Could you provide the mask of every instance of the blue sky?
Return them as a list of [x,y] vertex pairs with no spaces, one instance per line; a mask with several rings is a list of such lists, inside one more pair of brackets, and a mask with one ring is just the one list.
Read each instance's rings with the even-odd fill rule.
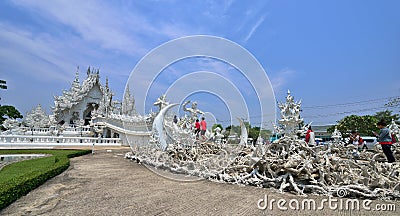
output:
[[[24,114],[39,103],[50,113],[54,95],[60,95],[63,89],[68,89],[75,75],[76,67],[80,66],[80,77],[85,78],[85,71],[88,66],[99,68],[102,82],[108,77],[111,89],[116,93],[116,98],[122,99],[125,85],[133,68],[149,51],[173,39],[193,35],[210,35],[226,38],[244,47],[260,62],[271,82],[277,100],[283,101],[288,88],[297,100],[302,99],[303,109],[302,115],[306,122],[314,121],[313,125],[330,124],[350,114],[366,115],[382,110],[389,97],[400,96],[400,1],[375,1],[368,0],[302,1],[172,1],[80,1],[76,0],[50,1],[5,0],[0,2],[0,79],[7,79],[8,91],[0,90],[1,104],[10,104],[15,106]],[[199,71],[212,71],[222,75],[227,71],[235,71],[231,67],[216,60],[203,58],[179,62],[166,69],[158,77],[153,92],[150,96],[154,97],[161,92],[178,78],[190,72]],[[224,122],[228,118],[223,114],[228,108],[217,98],[203,93],[186,97],[199,101],[199,108],[214,113],[216,119]],[[227,76],[243,95],[250,111],[250,119],[261,115],[253,105],[254,95],[248,83],[241,84],[241,76]],[[131,85],[133,93],[140,90]]]

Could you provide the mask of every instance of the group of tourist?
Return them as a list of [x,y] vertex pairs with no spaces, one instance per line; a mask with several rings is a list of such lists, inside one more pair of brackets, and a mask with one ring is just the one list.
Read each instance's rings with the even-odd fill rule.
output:
[[199,133],[204,141],[205,139],[205,134],[207,127],[207,125],[204,117],[201,117],[202,120],[199,124],[199,119],[196,119],[195,126],[195,130],[196,138],[199,138]]
[[[207,128],[207,124],[205,120],[205,117],[200,118],[202,119],[200,123],[199,119],[196,119],[195,124],[195,132],[196,138],[200,138],[199,137],[200,134],[203,141],[204,140],[206,139],[205,135]],[[178,119],[176,115],[175,115],[173,119],[173,123],[177,124],[178,123]]]
[[[373,132],[382,148],[383,152],[385,155],[389,163],[391,163],[395,162],[395,157],[394,159],[393,153],[391,149],[391,144],[392,144],[396,141],[393,139],[393,135],[390,132],[389,128],[387,128],[387,124],[383,119],[377,123],[377,127],[380,129],[380,133]],[[350,137],[349,143],[352,144],[359,146],[363,144],[364,142],[359,133],[355,131],[352,131]],[[311,146],[315,145],[315,135],[310,125],[306,134],[305,141]]]
[[[385,155],[389,163],[395,162],[395,158],[394,158],[392,150],[391,149],[391,145],[396,141],[393,139],[393,135],[390,132],[389,128],[387,128],[387,124],[383,119],[377,123],[377,126],[380,130],[379,134],[373,131],[373,132],[382,148],[383,152]],[[350,137],[350,144],[353,144],[357,146],[362,146],[364,142],[362,138],[358,132],[354,131],[352,131]]]

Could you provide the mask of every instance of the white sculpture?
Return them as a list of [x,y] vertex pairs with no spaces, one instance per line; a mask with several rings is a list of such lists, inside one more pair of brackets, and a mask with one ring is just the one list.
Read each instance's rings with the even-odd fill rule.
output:
[[19,123],[16,119],[10,118],[8,118],[4,120],[2,126],[7,130],[3,132],[0,132],[0,134],[5,134],[3,135],[12,134],[16,134],[22,132],[19,127]]
[[49,116],[47,115],[43,109],[40,104],[37,107],[32,109],[31,112],[26,113],[26,114],[22,122],[23,122],[23,124],[31,128],[44,128],[49,127],[51,123],[50,120]]
[[19,123],[16,119],[11,118],[7,118],[9,119],[4,120],[2,125],[3,125],[4,128],[12,130],[13,129],[18,127]]
[[193,102],[191,107],[189,108],[186,106],[192,101],[185,101],[182,106],[183,106],[183,111],[184,111],[188,113],[189,113],[190,118],[195,120],[196,119],[197,119],[199,114],[202,115],[204,115],[204,112],[200,111],[202,110],[197,109],[197,102]]
[[244,123],[244,121],[242,119],[238,118],[238,119],[240,123],[241,132],[240,137],[240,143],[238,144],[243,145],[247,145],[248,134],[246,126]]
[[[295,103],[289,92],[285,104],[279,104],[282,111],[282,118],[279,122],[285,126],[286,133],[290,133],[273,143],[254,148],[244,145],[218,145],[211,142],[206,142],[185,146],[182,137],[179,135],[173,144],[166,151],[154,149],[150,145],[144,150],[126,156],[146,164],[183,174],[196,176],[217,181],[229,182],[237,184],[252,185],[259,187],[272,187],[277,189],[281,192],[292,191],[303,196],[309,193],[338,196],[342,197],[347,195],[368,198],[400,199],[400,164],[396,163],[390,164],[377,162],[379,158],[384,155],[380,152],[361,152],[359,157],[365,161],[356,162],[347,155],[350,147],[337,145],[310,147],[302,140],[293,135],[296,131],[294,126],[302,119],[299,117],[300,103]],[[336,130],[332,136],[340,141],[341,133]]]
[[156,106],[160,107],[159,108],[159,112],[165,107],[169,104],[166,100],[166,95],[164,94],[162,95],[161,95],[153,105]]
[[137,114],[135,108],[135,100],[133,96],[131,96],[130,90],[128,85],[126,90],[125,92],[124,99],[122,103],[122,114],[125,115],[131,116]]
[[258,136],[256,143],[258,145],[263,145],[264,143],[264,139],[260,136]]
[[285,136],[296,136],[296,134],[298,126],[303,120],[300,116],[300,111],[301,101],[299,102],[295,102],[293,96],[291,96],[289,89],[287,93],[286,102],[284,103],[278,103],[278,107],[280,108],[281,118],[278,122],[284,126]]
[[337,128],[337,126],[335,126],[335,129],[331,136],[334,140],[334,143],[340,144],[338,143],[340,142],[342,138],[342,134],[341,133]]
[[400,126],[396,124],[397,123],[393,120],[395,119],[392,119],[391,124],[388,126],[390,127],[388,127],[392,134],[394,134],[396,136],[397,140],[400,140]]
[[277,124],[273,124],[274,130],[274,134],[280,135],[284,133],[284,129],[282,128],[283,127]]
[[152,129],[154,141],[158,143],[163,151],[164,150],[167,148],[167,136],[164,129],[164,122],[165,116],[169,109],[170,109],[175,106],[180,105],[178,104],[170,104],[160,110],[160,111],[155,118],[153,122],[153,129]]
[[214,138],[215,136],[215,143],[217,144],[221,144],[222,142],[222,138],[225,136],[221,133],[221,129],[220,127],[216,127],[215,129],[215,133]]
[[[161,109],[154,119],[153,123],[152,136],[151,143],[154,143],[158,146],[163,150],[167,150],[168,146],[171,146],[171,148],[178,147],[182,145],[188,146],[192,145],[200,140],[200,137],[198,141],[194,132],[194,120],[199,112],[203,114],[203,112],[197,109],[197,103],[193,103],[191,108],[186,108],[186,105],[191,101],[184,103],[183,110],[189,113],[182,118],[181,118],[177,124],[175,124],[173,119],[167,114],[168,110],[177,105],[178,104],[171,104]],[[165,104],[165,94],[159,98],[157,100],[154,104],[159,105]],[[205,136],[205,140],[202,140],[202,142],[206,142],[214,137],[212,133],[206,131]],[[218,138],[219,140],[224,136],[220,134]]]

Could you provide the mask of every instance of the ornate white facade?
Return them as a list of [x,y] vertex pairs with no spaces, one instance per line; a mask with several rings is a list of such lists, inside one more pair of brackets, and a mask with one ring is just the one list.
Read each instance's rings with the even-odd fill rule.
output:
[[43,109],[40,104],[35,108],[33,108],[31,112],[27,112],[23,120],[23,124],[28,127],[33,128],[44,128],[49,127],[52,123],[50,116],[46,115],[45,111]]
[[79,78],[79,73],[77,69],[75,79],[71,86],[70,90],[64,90],[62,96],[54,96],[54,107],[52,107],[54,114],[55,121],[60,125],[66,124],[77,125],[81,122],[88,126],[94,112],[105,113],[112,111],[112,107],[113,103],[112,98],[113,94],[108,87],[108,80],[106,81],[106,85],[102,86],[99,80],[99,70],[92,69],[89,67],[87,71],[87,77],[81,85]]

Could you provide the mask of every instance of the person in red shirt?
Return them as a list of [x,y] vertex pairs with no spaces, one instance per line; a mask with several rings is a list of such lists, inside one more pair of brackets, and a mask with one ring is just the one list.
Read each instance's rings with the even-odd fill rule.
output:
[[200,126],[199,119],[196,119],[195,126],[195,132],[196,138],[198,138],[200,130]]
[[207,125],[204,117],[202,117],[202,121],[200,123],[201,134],[203,139],[205,140],[205,133],[207,128],[206,124]]
[[315,145],[315,135],[311,127],[311,125],[308,129],[308,131],[307,131],[305,139],[306,143],[308,143],[308,145],[313,146]]

